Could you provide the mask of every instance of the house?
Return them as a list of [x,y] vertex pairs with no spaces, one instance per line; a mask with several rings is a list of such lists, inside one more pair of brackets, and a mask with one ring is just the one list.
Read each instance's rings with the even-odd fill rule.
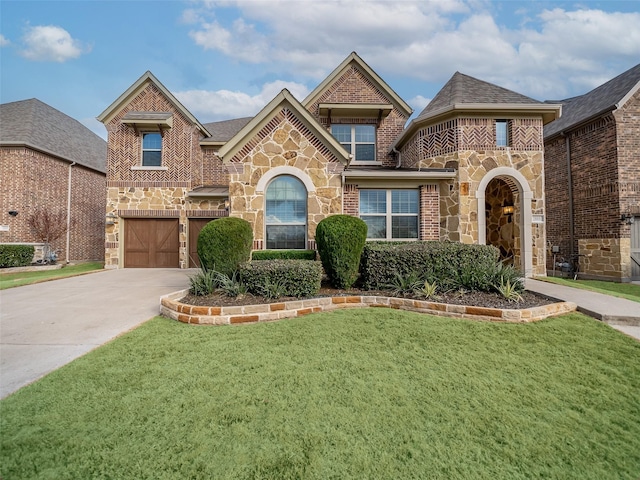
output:
[[59,260],[68,261],[100,260],[104,259],[104,224],[106,142],[79,122],[35,98],[0,105],[0,243],[32,244],[39,248],[42,244],[29,225],[29,218],[36,212],[45,208],[48,213],[66,215],[69,227],[62,237],[53,242],[52,248],[57,251]]
[[621,281],[640,280],[640,64],[581,96],[562,100],[563,116],[545,127],[544,137],[545,149],[545,179],[547,202],[547,237],[551,251],[547,259],[547,268],[552,271],[554,258],[569,260],[578,254],[581,277]]
[[543,125],[559,117],[561,106],[543,103],[457,72],[419,116],[406,126],[413,109],[356,54],[352,53],[301,102],[284,89],[253,118],[202,124],[148,71],[97,117],[108,129],[106,267],[189,267],[197,265],[195,246],[198,232],[205,222],[228,215],[246,219],[254,227],[254,249],[314,249],[315,226],[326,216],[343,213],[359,217],[367,223],[369,240],[444,240],[496,244],[504,258],[530,275],[545,273]]

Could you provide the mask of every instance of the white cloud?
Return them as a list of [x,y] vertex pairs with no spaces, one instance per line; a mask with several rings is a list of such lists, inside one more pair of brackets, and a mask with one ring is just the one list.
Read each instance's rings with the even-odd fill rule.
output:
[[178,100],[190,111],[203,122],[207,122],[239,117],[253,116],[277,95],[282,89],[287,88],[300,102],[309,93],[309,89],[304,85],[298,83],[281,81],[276,81],[264,84],[260,93],[252,96],[242,92],[226,90],[211,91],[201,90],[190,90],[174,93]]
[[427,98],[421,95],[417,95],[408,101],[409,105],[414,109],[414,113],[419,113],[429,104],[432,99],[431,98]]
[[23,38],[26,48],[20,53],[29,60],[62,62],[79,57],[83,53],[90,51],[90,48],[84,46],[80,41],[73,39],[69,33],[61,27],[51,25],[49,26],[34,26],[28,28]]
[[399,2],[348,0],[324,1],[272,1],[241,0],[233,2],[202,2],[189,14],[191,19],[198,19],[191,33],[193,40],[204,49],[216,51],[243,62],[260,63],[318,80],[322,78],[354,49],[384,78],[388,74],[443,84],[456,70],[538,98],[548,98],[585,92],[622,71],[640,58],[640,13],[607,12],[583,7],[572,11],[563,9],[543,10],[534,3],[516,13],[496,7],[496,3],[479,0],[424,1],[410,0]]
[[0,34],[0,47],[3,47],[8,45],[11,43],[4,35]]

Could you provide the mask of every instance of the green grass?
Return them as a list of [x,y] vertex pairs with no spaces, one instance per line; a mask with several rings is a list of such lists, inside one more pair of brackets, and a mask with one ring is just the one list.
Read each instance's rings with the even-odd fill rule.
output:
[[1,401],[0,474],[5,479],[350,479],[518,479],[523,478],[637,480],[640,475],[640,343],[579,313],[531,324],[502,324],[456,320],[380,308],[323,313],[285,321],[235,327],[197,327],[157,318]]
[[640,302],[640,285],[625,283],[619,283],[607,281],[587,280],[574,280],[566,278],[556,277],[539,277],[535,279],[592,291],[627,299],[633,301]]
[[62,278],[88,273],[103,268],[103,262],[88,262],[75,265],[63,266],[61,269],[14,273],[0,273],[0,290]]

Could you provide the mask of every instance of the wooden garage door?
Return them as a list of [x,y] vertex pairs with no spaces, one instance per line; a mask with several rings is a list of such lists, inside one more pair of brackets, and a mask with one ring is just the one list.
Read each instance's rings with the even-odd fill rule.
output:
[[209,218],[194,218],[189,220],[189,268],[200,267],[200,263],[199,258],[197,252],[197,241],[199,233],[206,224],[215,219]]
[[150,268],[179,267],[179,219],[126,219],[125,224],[124,251],[124,266],[131,268]]

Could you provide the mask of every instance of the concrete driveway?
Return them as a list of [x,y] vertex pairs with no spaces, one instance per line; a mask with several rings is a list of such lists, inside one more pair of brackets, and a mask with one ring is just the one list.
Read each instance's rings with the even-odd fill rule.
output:
[[159,296],[188,287],[188,276],[196,270],[164,269],[122,269],[102,271],[86,275],[4,290],[0,292],[0,399],[151,318],[159,313]]

